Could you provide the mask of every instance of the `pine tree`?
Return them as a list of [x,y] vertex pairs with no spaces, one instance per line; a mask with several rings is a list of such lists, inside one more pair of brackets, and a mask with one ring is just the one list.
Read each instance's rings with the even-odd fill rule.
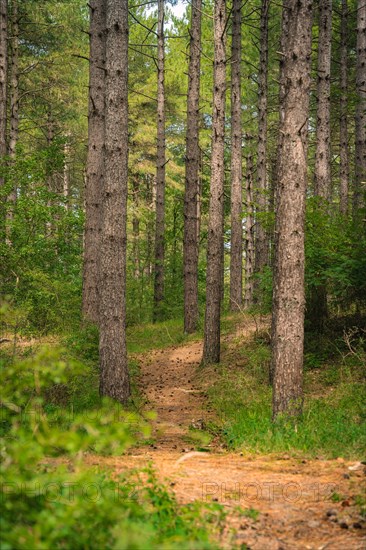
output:
[[[7,14],[7,0],[0,0],[0,159],[3,160],[7,153],[6,138],[7,116],[7,67],[8,63],[7,40],[8,12]],[[0,175],[0,188],[4,182],[4,178]]]
[[332,14],[332,0],[319,0],[319,27],[318,50],[317,77],[317,111],[316,144],[315,173],[314,174],[315,182],[314,189],[315,195],[319,196],[326,200],[330,200],[331,194],[331,160],[330,111],[330,88],[331,82],[330,78],[331,64]]
[[99,317],[99,263],[101,220],[101,198],[103,190],[104,168],[105,111],[105,50],[106,0],[95,0],[90,2],[90,30],[89,95],[88,142],[88,153],[86,170],[85,206],[86,218],[84,236],[83,292],[82,311],[84,318],[98,325]]
[[357,5],[357,39],[356,52],[357,56],[356,75],[356,86],[357,100],[355,120],[355,177],[353,197],[353,212],[355,217],[357,217],[359,209],[365,205],[366,182],[366,2],[363,0],[358,0]]
[[341,214],[346,215],[348,211],[349,173],[349,161],[348,138],[348,9],[347,0],[342,0],[341,15],[341,33],[340,56],[340,88],[341,92],[340,113],[340,210]]
[[305,295],[304,282],[304,250],[305,204],[307,181],[307,130],[309,110],[312,4],[311,0],[290,0],[283,9],[287,11],[287,22],[282,31],[287,27],[287,32],[283,40],[283,68],[286,87],[283,109],[283,119],[280,126],[281,143],[276,211],[276,229],[272,330],[273,409],[274,420],[282,413],[296,415],[301,412],[303,395],[302,385]]
[[241,86],[241,22],[242,18],[241,11],[241,0],[234,0],[233,4],[232,27],[231,86],[231,239],[230,262],[230,308],[233,312],[239,310],[242,304],[242,276],[243,268],[242,264],[243,248],[242,205],[242,130],[241,115],[242,109]]
[[267,190],[267,121],[268,115],[267,111],[268,101],[268,24],[270,0],[262,0],[260,22],[260,53],[259,76],[258,103],[258,149],[257,170],[256,209],[260,216],[257,216],[255,228],[255,272],[259,274],[268,263],[269,246],[267,233],[260,218],[267,210],[267,198],[266,194]]
[[105,175],[102,196],[102,220],[100,270],[100,391],[101,395],[111,397],[122,403],[126,402],[130,392],[127,364],[127,356],[125,335],[126,313],[126,238],[128,170],[128,0],[122,0],[118,3],[113,0],[107,0],[106,8],[106,61],[105,70],[106,74],[105,149]]
[[215,0],[214,7],[214,82],[212,128],[211,169],[209,216],[207,252],[206,300],[203,359],[203,363],[216,363],[220,361],[220,317],[222,290],[223,227],[224,219],[224,150],[225,116],[226,72],[225,43],[226,15],[225,0]]
[[157,154],[156,177],[156,215],[155,238],[155,255],[154,278],[154,301],[153,320],[156,321],[162,317],[162,307],[164,296],[164,269],[165,247],[165,172],[166,160],[165,137],[165,62],[164,29],[164,0],[158,0],[158,25],[157,29],[158,41],[158,58],[157,62],[158,78],[157,113]]
[[201,34],[201,11],[202,5],[201,0],[193,0],[191,11],[190,46],[188,76],[187,112],[186,149],[186,160],[184,208],[184,234],[183,257],[184,283],[184,330],[188,333],[194,332],[197,328],[198,317],[199,313],[198,306],[198,273],[199,235],[199,212],[198,208],[200,191],[199,186],[200,153],[199,142],[199,123],[200,119],[199,104],[200,82]]

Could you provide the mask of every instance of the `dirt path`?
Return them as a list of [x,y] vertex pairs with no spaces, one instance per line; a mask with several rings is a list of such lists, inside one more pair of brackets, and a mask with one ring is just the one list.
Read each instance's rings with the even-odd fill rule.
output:
[[[198,426],[213,414],[205,408],[204,389],[213,373],[209,371],[205,380],[197,372],[202,353],[202,343],[196,342],[164,350],[152,352],[141,357],[140,386],[148,402],[148,408],[157,411],[157,418],[154,424],[155,443],[151,446],[131,450],[128,456],[103,460],[118,472],[130,467],[142,466],[152,462],[160,478],[170,484],[180,502],[190,502],[194,500],[215,501],[222,503],[231,511],[221,545],[227,548],[246,546],[253,550],[338,549],[346,550],[366,548],[365,530],[352,496],[360,493],[360,484],[365,484],[365,473],[362,467],[355,471],[348,469],[353,464],[340,459],[331,461],[294,459],[287,456],[255,456],[242,453],[228,453],[215,442],[209,452],[197,452],[187,438],[189,426]],[[257,519],[233,511],[239,506],[247,510],[253,509],[259,512]],[[255,326],[250,324],[242,332],[244,337],[255,331]],[[330,497],[334,493],[340,496],[339,502],[334,502]],[[91,463],[98,463],[98,457],[89,457]],[[232,528],[237,531],[232,537]]]

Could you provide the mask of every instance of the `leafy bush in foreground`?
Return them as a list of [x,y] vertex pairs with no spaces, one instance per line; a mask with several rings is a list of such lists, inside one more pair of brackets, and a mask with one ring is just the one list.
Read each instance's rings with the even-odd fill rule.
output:
[[67,385],[69,378],[86,367],[61,360],[62,353],[44,349],[35,357],[12,363],[3,363],[1,370],[2,401],[1,484],[2,550],[65,548],[86,549],[108,549],[185,548],[189,549],[212,548],[207,524],[218,529],[224,516],[219,505],[201,506],[196,504],[180,507],[173,496],[158,483],[152,470],[119,475],[98,466],[86,467],[83,461],[83,453],[90,451],[110,455],[121,454],[134,443],[135,437],[148,435],[149,428],[143,419],[119,408],[111,401],[104,401],[98,411],[80,411],[74,414],[59,408],[55,417],[45,399],[52,387]]

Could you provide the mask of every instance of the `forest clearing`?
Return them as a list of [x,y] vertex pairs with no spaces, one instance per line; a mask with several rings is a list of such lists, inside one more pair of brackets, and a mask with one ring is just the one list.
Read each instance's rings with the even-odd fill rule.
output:
[[0,315],[1,458],[0,543],[1,550],[227,550],[362,550],[366,541],[366,0],[192,0],[136,2],[121,0],[0,0]]

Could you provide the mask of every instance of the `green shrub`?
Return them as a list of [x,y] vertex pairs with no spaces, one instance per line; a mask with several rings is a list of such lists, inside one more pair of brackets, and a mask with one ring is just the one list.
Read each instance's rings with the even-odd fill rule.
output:
[[83,364],[63,359],[67,354],[62,350],[41,349],[37,356],[14,362],[8,361],[1,365],[2,409],[2,432],[1,451],[2,457],[0,510],[2,521],[2,550],[40,550],[72,548],[79,549],[143,550],[154,547],[174,549],[203,549],[216,548],[211,542],[210,528],[221,530],[224,515],[219,505],[194,505],[179,506],[174,498],[157,480],[152,469],[118,476],[101,465],[87,467],[83,462],[83,454],[92,452],[101,455],[120,455],[140,437],[148,437],[150,430],[146,422],[137,415],[122,409],[110,400],[104,400],[92,415],[87,408],[78,411],[60,406],[52,407],[49,397],[57,387],[70,385],[70,380],[77,380],[86,368]]

